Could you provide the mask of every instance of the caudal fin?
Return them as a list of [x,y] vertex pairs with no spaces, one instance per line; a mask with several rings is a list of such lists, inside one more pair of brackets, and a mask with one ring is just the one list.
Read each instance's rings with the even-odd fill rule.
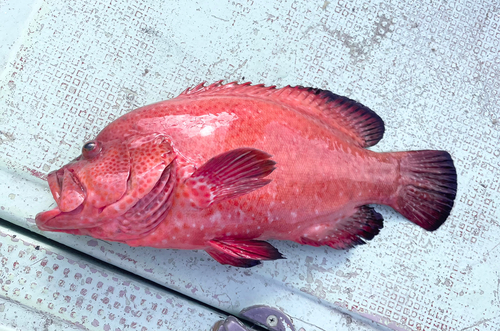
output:
[[405,152],[405,156],[401,160],[400,166],[402,179],[402,185],[399,189],[394,208],[400,213],[412,222],[429,231],[433,231],[439,228],[445,221],[449,215],[453,206],[457,188],[457,176],[453,161],[449,153],[444,151],[438,151],[427,150],[419,151]]

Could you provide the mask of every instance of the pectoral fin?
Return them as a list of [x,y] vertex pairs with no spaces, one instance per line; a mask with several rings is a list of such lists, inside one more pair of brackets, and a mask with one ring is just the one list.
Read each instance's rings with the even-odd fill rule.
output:
[[249,148],[239,148],[221,154],[211,159],[194,172],[192,176],[186,181],[184,188],[193,204],[199,208],[204,208],[208,207],[212,204],[223,200],[236,197],[247,194],[270,183],[271,179],[263,179],[267,176],[275,169],[275,162],[270,159],[271,155],[257,149]]
[[260,264],[260,260],[271,260],[282,259],[284,258],[278,250],[270,244],[264,241],[250,240],[213,240],[209,242],[211,247],[205,251],[217,261],[222,264],[226,264],[238,267],[248,268]]

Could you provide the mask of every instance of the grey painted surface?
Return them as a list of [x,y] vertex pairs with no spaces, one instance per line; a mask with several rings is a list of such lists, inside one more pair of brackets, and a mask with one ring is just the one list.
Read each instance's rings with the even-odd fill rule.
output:
[[48,187],[40,178],[78,155],[82,144],[118,116],[138,106],[173,97],[187,87],[203,81],[234,80],[282,86],[298,84],[328,89],[355,99],[375,110],[386,122],[386,135],[373,150],[447,149],[454,157],[459,177],[459,189],[455,207],[449,220],[435,233],[425,233],[387,207],[376,207],[385,217],[385,228],[370,244],[345,252],[302,246],[287,242],[272,242],[288,259],[267,264],[245,271],[219,265],[202,252],[193,252],[139,248],[62,234],[42,233],[53,239],[232,314],[253,305],[264,304],[283,310],[304,330],[361,330],[375,326],[364,326],[357,320],[365,318],[395,330],[498,330],[500,323],[499,279],[500,251],[500,212],[499,85],[499,38],[500,10],[496,2],[396,1],[229,1],[224,3],[171,1],[62,1],[39,1],[27,27],[16,40],[0,82],[0,157],[1,183],[0,216],[36,232],[33,216],[53,204]]

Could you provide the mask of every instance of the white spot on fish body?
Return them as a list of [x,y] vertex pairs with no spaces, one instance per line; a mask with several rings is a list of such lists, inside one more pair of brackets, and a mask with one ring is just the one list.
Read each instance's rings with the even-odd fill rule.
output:
[[220,220],[221,218],[221,214],[218,210],[217,212],[213,214],[210,218],[210,222],[212,223],[216,223],[215,222]]
[[271,213],[272,212],[268,211],[267,212],[268,223],[272,223],[273,222],[273,218]]
[[204,225],[201,225],[200,228],[200,230],[203,230],[204,229]]
[[213,133],[215,129],[214,127],[210,126],[206,126],[204,127],[200,130],[200,134],[202,137],[207,136]]
[[297,213],[295,212],[291,212],[291,216],[294,218],[298,217],[297,216]]

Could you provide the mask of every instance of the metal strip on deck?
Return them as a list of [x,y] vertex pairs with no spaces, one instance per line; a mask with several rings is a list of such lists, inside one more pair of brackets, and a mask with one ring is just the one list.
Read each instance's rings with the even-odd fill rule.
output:
[[155,286],[106,267],[97,263],[68,252],[68,250],[18,232],[11,228],[0,225],[0,327],[9,326],[16,330],[95,330],[114,331],[131,329],[144,331],[149,330],[207,330],[219,320],[228,317],[217,312]]

